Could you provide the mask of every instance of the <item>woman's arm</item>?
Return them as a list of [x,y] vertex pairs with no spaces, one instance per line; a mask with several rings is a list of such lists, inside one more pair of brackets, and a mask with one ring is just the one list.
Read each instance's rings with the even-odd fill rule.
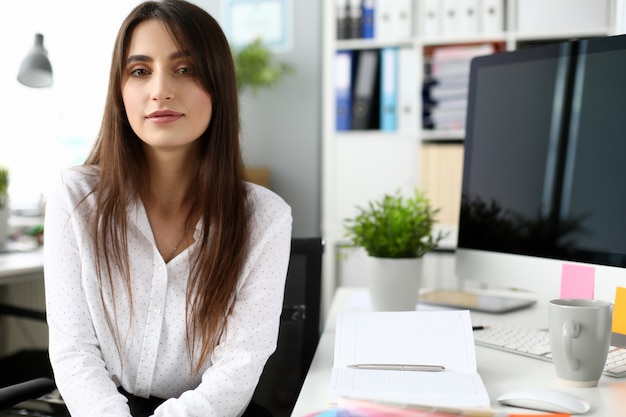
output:
[[[69,180],[71,187],[62,179],[48,197],[45,216],[45,279],[47,314],[49,330],[49,351],[56,383],[72,415],[79,416],[131,416],[124,397],[117,392],[116,386],[110,377],[102,357],[100,346],[95,334],[85,286],[82,281],[84,254],[82,249],[86,239],[90,234],[86,220],[75,206],[82,197],[81,188],[85,188],[84,193],[88,192],[87,184],[74,184],[78,173],[70,171],[65,173],[64,178]],[[95,286],[96,277],[89,277]]]

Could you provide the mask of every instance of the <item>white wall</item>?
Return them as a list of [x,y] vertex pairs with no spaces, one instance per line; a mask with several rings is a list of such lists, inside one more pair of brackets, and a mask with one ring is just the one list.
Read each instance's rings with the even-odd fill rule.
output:
[[[295,68],[295,74],[287,78],[271,90],[262,90],[256,95],[246,91],[240,96],[242,127],[242,146],[245,164],[267,166],[272,170],[271,187],[291,205],[293,214],[293,235],[297,237],[317,236],[321,235],[320,218],[321,178],[321,77],[322,14],[323,2],[318,0],[291,0],[292,40],[290,49],[275,53],[277,59],[288,63]],[[194,0],[221,21],[224,0]]]
[[[0,134],[0,164],[7,165],[11,170],[10,194],[12,207],[21,207],[36,204],[41,193],[45,191],[51,178],[63,167],[81,163],[98,130],[108,81],[108,71],[114,38],[122,19],[138,2],[133,0],[111,0],[101,3],[87,2],[83,0],[26,0],[3,3],[0,15],[0,52],[3,64],[0,68],[0,112],[2,123]],[[33,90],[18,83],[16,77],[20,62],[30,48],[37,32],[44,34],[44,45],[48,51],[54,73],[53,87]]]

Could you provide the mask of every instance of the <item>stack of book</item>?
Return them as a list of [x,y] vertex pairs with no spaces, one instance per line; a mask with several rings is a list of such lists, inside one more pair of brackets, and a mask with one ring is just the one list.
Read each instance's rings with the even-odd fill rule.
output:
[[460,45],[439,47],[434,50],[430,59],[427,63],[427,69],[423,86],[423,128],[432,129],[442,131],[464,131],[465,125],[470,68],[471,60],[478,56],[491,54],[495,52],[493,44],[483,44],[479,45]]

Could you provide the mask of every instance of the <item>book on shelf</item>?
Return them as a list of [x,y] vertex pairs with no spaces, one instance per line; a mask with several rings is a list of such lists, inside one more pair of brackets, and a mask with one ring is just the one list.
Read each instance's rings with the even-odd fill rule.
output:
[[398,76],[398,49],[393,47],[381,48],[380,89],[380,130],[385,131],[395,131],[397,127]]
[[361,38],[362,26],[362,0],[348,0],[348,37],[351,39],[356,39]]
[[380,41],[409,40],[413,35],[413,26],[414,0],[334,0],[337,31],[336,32],[336,39],[340,40],[351,39],[375,39]]
[[426,40],[457,39],[461,37],[492,36],[501,36],[504,31],[504,0],[423,0],[419,22],[422,28],[422,35]]
[[479,10],[479,21],[480,33],[485,36],[494,35],[501,35],[504,31],[504,0],[481,0],[481,6]]
[[375,37],[375,25],[374,21],[375,17],[375,10],[376,0],[363,0],[361,22],[361,38],[366,39],[371,39]]
[[[490,401],[482,380],[477,371],[475,349],[469,312],[465,310],[451,311],[356,312],[349,312],[339,315],[336,330],[334,361],[331,377],[330,392],[331,403],[337,403],[342,397],[433,406],[468,407],[489,407]],[[381,369],[356,369],[350,366],[359,364],[422,365],[442,366],[444,370],[435,372]]]
[[465,126],[470,67],[471,60],[478,56],[494,53],[495,49],[492,43],[473,45],[456,45],[435,47],[428,61],[428,72],[425,76],[423,86],[423,125],[424,129],[447,130],[463,130]]
[[336,104],[335,108],[336,116],[336,131],[342,131],[350,130],[351,126],[352,97],[352,79],[353,51],[337,51],[335,58],[334,79]]
[[336,29],[336,39],[340,40],[344,39],[348,39],[350,37],[349,32],[348,4],[348,0],[335,0]]
[[360,50],[356,55],[356,66],[353,80],[351,129],[358,130],[379,129],[380,115],[379,109],[380,101],[379,87],[380,83],[379,76],[379,68],[380,50]]
[[438,225],[458,227],[459,212],[461,203],[462,173],[463,165],[464,147],[462,142],[448,142],[422,143],[420,158],[420,172],[421,186],[434,207],[438,207],[440,210],[437,216]]
[[466,109],[458,109],[448,110],[435,108],[430,111],[429,117],[436,131],[464,131],[466,127],[466,121],[467,115]]
[[336,131],[361,130],[378,130],[392,132],[417,132],[419,128],[419,84],[417,72],[418,58],[416,51],[412,48],[384,47],[379,49],[363,50],[340,50],[335,53],[334,72],[334,80],[336,108]]
[[398,52],[398,68],[397,111],[397,131],[416,132],[419,130],[419,115],[418,117],[420,93],[418,77],[418,56],[416,51],[411,48],[400,48]]

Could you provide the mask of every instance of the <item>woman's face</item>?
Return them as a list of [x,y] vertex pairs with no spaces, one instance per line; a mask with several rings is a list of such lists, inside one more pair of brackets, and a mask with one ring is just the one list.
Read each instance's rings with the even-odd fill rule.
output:
[[172,150],[189,147],[208,127],[212,114],[212,102],[209,93],[204,90],[197,79],[188,51],[180,51],[161,21],[153,19],[140,23],[134,30],[129,47],[122,86],[122,97],[128,119],[133,130],[144,143],[154,149]]

